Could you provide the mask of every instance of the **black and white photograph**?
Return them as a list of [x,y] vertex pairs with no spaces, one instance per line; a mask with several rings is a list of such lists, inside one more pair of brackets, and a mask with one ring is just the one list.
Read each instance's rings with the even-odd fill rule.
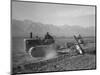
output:
[[95,70],[96,68],[96,5],[88,5],[74,4],[45,2],[27,1],[22,1],[12,0],[11,3],[11,73],[14,74],[31,74],[38,73],[57,72],[62,72],[86,70]]

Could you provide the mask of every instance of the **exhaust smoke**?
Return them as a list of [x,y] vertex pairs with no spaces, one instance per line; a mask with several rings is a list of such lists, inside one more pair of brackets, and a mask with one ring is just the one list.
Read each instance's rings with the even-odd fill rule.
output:
[[46,49],[46,54],[44,59],[46,60],[54,58],[58,55],[57,54],[56,50],[52,49],[48,49],[47,51]]

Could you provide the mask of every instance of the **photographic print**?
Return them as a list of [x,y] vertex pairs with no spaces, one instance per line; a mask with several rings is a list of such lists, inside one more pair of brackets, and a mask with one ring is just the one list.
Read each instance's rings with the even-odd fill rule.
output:
[[87,5],[75,4],[53,3],[45,2],[25,1],[14,1],[12,0],[11,3],[11,70],[12,74],[29,74],[49,72],[77,71],[78,70],[95,70],[96,68],[96,6],[94,5]]

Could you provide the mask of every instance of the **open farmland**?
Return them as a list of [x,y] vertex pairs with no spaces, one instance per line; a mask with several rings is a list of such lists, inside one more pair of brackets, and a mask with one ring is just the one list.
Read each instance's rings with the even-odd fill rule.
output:
[[[91,69],[96,69],[96,53],[95,38],[93,37],[87,37],[89,38],[84,38],[84,39],[87,43],[87,41],[89,42],[85,45],[87,46],[82,46],[82,49],[83,47],[85,53],[84,55],[80,55],[74,52],[67,53],[63,54],[57,54],[54,58],[50,59],[43,60],[45,59],[41,58],[34,58],[30,56],[30,55],[25,52],[25,50],[24,39],[22,38],[12,38],[12,60],[13,64],[12,62],[13,66],[12,64],[13,70],[11,70],[15,73],[22,73],[33,72],[33,73],[37,72],[41,72],[56,71],[63,71],[76,70]],[[56,40],[55,46],[56,45],[61,45],[63,46],[65,42],[75,42],[74,38],[58,38],[54,40]]]

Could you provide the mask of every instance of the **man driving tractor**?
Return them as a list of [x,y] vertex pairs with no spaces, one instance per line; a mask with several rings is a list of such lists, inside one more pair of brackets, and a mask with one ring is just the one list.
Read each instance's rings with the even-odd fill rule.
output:
[[48,31],[44,38],[44,43],[46,44],[50,44],[54,43],[54,39],[49,33]]

